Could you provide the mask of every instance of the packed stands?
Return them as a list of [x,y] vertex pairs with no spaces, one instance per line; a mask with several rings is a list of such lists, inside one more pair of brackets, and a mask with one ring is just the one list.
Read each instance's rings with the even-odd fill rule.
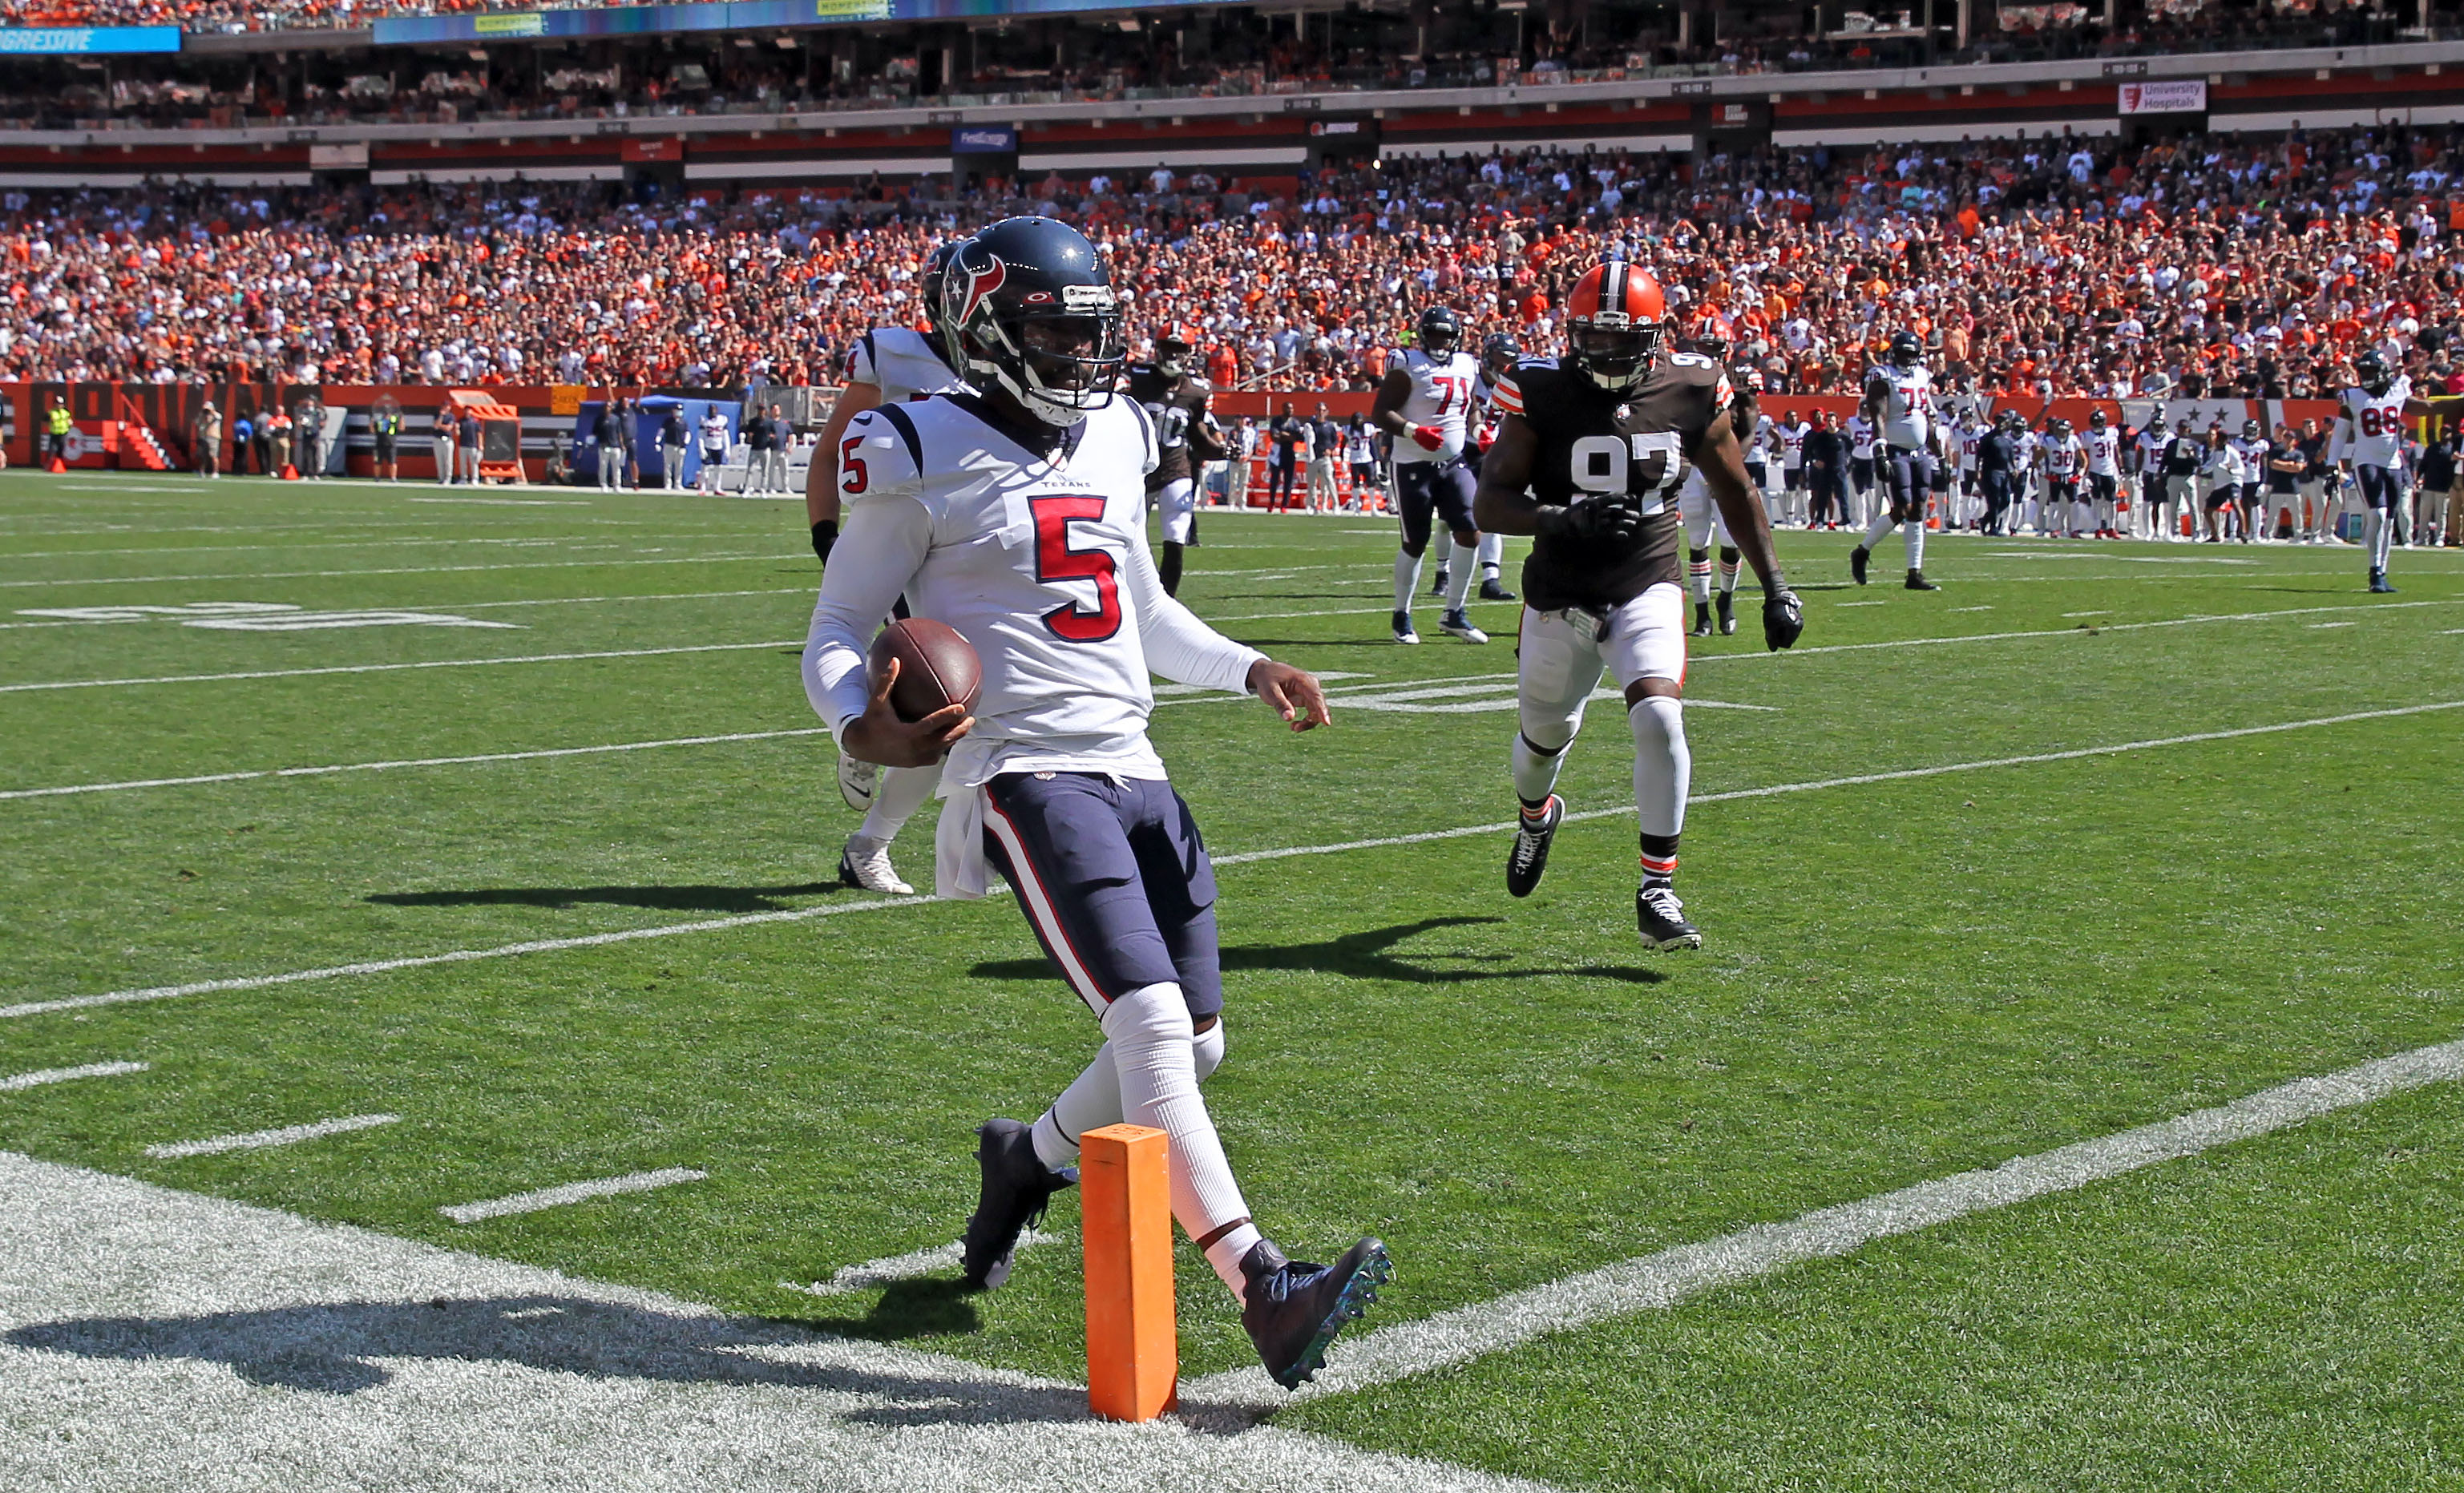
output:
[[2001,142],[1874,152],[1770,151],[1673,172],[1660,156],[1522,154],[1398,161],[1316,173],[1291,196],[1245,198],[1195,179],[1045,181],[937,204],[757,190],[639,201],[607,185],[364,187],[343,192],[175,189],[0,196],[7,306],[0,327],[0,378],[676,384],[826,382],[850,340],[871,324],[915,319],[914,267],[936,237],[1015,211],[1047,211],[1084,225],[1113,255],[1138,335],[1171,320],[1205,330],[1210,372],[1224,386],[1331,390],[1369,386],[1422,305],[1435,297],[1545,347],[1573,278],[1603,252],[1652,264],[1688,321],[1716,318],[1777,389],[1814,393],[1852,384],[1869,346],[1901,325],[1925,333],[1952,380],[1985,390],[2036,394],[2305,396],[2332,384],[2335,365],[2363,344],[2452,326],[2464,278],[2450,250],[2464,216],[2463,165],[2453,130],[2394,130],[2183,138],[2127,148],[2107,141]]

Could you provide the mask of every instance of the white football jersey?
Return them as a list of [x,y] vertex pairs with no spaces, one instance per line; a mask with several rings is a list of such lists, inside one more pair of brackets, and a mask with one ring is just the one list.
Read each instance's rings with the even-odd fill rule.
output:
[[2235,461],[2236,471],[2233,480],[2238,483],[2255,483],[2260,480],[2264,472],[2268,443],[2263,440],[2254,442],[2246,438],[2236,436],[2226,443]]
[[1803,446],[1806,436],[1811,433],[1812,427],[1801,421],[1782,427],[1783,456],[1784,466],[1793,471],[1800,469],[1803,463]]
[[2050,475],[2060,477],[2068,476],[2076,471],[2084,453],[2075,434],[2043,437],[2040,444],[2045,469]]
[[2403,409],[2411,393],[2408,376],[2398,375],[2384,394],[2372,395],[2357,387],[2343,391],[2343,417],[2341,423],[2344,455],[2351,463],[2395,469],[2401,468],[2406,428]]
[[2163,427],[2160,410],[2157,418],[2137,432],[2134,444],[2141,472],[2162,472],[2169,438]]
[[[975,728],[950,754],[946,777],[964,788],[1009,771],[1101,770],[1148,779],[1166,776],[1145,732],[1152,702],[1148,637],[1160,624],[1176,648],[1152,660],[1167,676],[1239,691],[1258,654],[1213,634],[1163,593],[1145,539],[1145,477],[1159,459],[1152,424],[1135,402],[1116,397],[1090,414],[1051,457],[1037,456],[958,400],[935,398],[867,410],[850,422],[839,467],[845,528],[816,610],[815,640],[822,642],[825,613],[843,618],[880,617],[902,592],[914,615],[948,624],[974,647],[983,667]],[[817,709],[840,682],[823,678]],[[1192,629],[1206,642],[1194,651],[1184,645]]]
[[1398,410],[1406,426],[1435,426],[1444,437],[1438,450],[1427,450],[1407,434],[1394,440],[1394,460],[1399,463],[1452,461],[1460,458],[1464,449],[1467,416],[1481,380],[1477,358],[1461,350],[1438,358],[1415,348],[1402,351],[1399,363],[1411,381],[1411,391]]
[[968,386],[947,363],[928,335],[908,326],[879,326],[858,339],[849,355],[848,382],[872,385],[879,388],[881,404],[919,401],[938,393],[961,392]]
[[1990,432],[1986,427],[1971,423],[1959,433],[1959,468],[1964,472],[1973,472],[1977,466],[1979,450],[1985,438]]
[[2101,430],[2091,426],[2085,434],[2088,472],[2095,475],[2119,478],[2122,447],[2120,430],[2109,425]]
[[1861,412],[1847,420],[1845,430],[1851,444],[1851,459],[1872,460],[1876,438],[1875,426]]
[[1890,445],[1904,449],[1924,449],[1931,436],[1936,413],[1930,373],[1923,367],[1904,368],[1880,363],[1868,375],[1868,388],[1880,384],[1887,389],[1882,405],[1881,438]]

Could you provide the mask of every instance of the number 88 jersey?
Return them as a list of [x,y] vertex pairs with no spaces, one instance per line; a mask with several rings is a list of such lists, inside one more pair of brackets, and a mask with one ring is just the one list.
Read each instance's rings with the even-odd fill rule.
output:
[[1527,601],[1537,611],[1619,606],[1657,583],[1681,583],[1679,496],[1713,420],[1724,417],[1734,397],[1725,369],[1711,360],[1682,353],[1663,356],[1641,386],[1626,396],[1612,395],[1586,376],[1551,360],[1527,361],[1497,384],[1497,408],[1523,418],[1537,439],[1531,466],[1531,493],[1542,505],[1565,505],[1605,497],[1630,496],[1645,515],[1640,536],[1626,549],[1607,553],[1545,538],[1536,539],[1523,573]]

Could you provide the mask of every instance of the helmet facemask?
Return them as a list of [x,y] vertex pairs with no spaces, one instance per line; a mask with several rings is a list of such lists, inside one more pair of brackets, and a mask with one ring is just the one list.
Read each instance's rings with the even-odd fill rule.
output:
[[1569,322],[1568,348],[1571,362],[1601,389],[1622,396],[1640,386],[1657,362],[1661,327],[1656,323],[1605,315]]
[[980,305],[972,318],[955,331],[969,371],[989,377],[1041,423],[1067,428],[1109,403],[1127,357],[1121,314],[1109,287],[1068,286],[1066,307],[998,310],[988,304]]

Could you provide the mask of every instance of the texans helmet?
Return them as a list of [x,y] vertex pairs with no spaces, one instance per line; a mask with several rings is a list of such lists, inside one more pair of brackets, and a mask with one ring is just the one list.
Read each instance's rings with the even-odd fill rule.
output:
[[2366,351],[2355,359],[2353,366],[2357,384],[2366,392],[2374,396],[2386,393],[2392,384],[2393,376],[2384,357],[2376,351]]
[[1501,332],[1491,334],[1484,340],[1481,362],[1484,372],[1493,378],[1509,370],[1521,360],[1522,352],[1519,341],[1512,334]]
[[2107,424],[2107,417],[2103,409],[2100,408],[2092,409],[2089,418],[2089,425],[2091,429],[2101,430],[2105,428]]
[[1903,330],[1893,333],[1887,344],[1886,361],[1898,367],[1911,369],[1923,366],[1925,359],[1925,346],[1923,341],[1914,332]]
[[1461,318],[1452,307],[1441,304],[1428,307],[1420,316],[1418,325],[1418,343],[1424,352],[1437,356],[1448,355],[1460,346],[1463,331]]
[[1104,262],[1085,235],[1053,218],[1017,217],[991,226],[961,244],[945,272],[945,335],[963,377],[979,391],[1006,393],[1041,423],[1066,428],[1109,403],[1127,355],[1122,315]]
[[2246,420],[2242,428],[2242,438],[2247,441],[2257,441],[2265,438],[2265,430],[2262,422],[2255,418]]
[[1643,269],[1612,259],[1588,271],[1569,297],[1566,319],[1568,359],[1574,368],[1609,393],[1625,395],[1641,386],[1656,364],[1664,329],[1665,298],[1658,282]]
[[948,265],[964,240],[953,239],[938,244],[927,258],[919,278],[919,287],[929,323],[936,332],[942,328],[944,293]]
[[2057,437],[2068,436],[2072,430],[2071,423],[2067,418],[2057,416],[2049,421],[2049,432]]

